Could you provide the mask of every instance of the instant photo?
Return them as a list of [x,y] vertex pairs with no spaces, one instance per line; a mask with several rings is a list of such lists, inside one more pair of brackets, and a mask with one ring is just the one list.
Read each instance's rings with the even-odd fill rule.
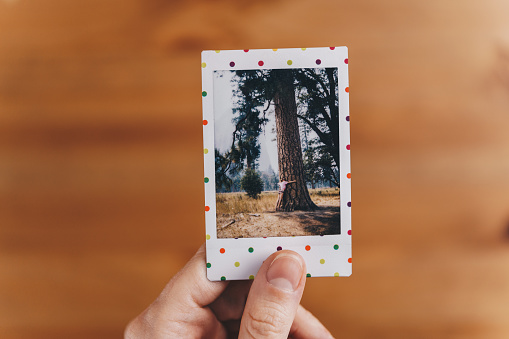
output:
[[349,276],[351,272],[351,183],[350,164],[348,60],[346,47],[317,48],[223,51],[206,51],[202,52],[203,104],[207,261],[207,275],[210,280],[232,280],[253,279],[263,260],[275,250],[289,249],[299,252],[306,261],[309,276]]

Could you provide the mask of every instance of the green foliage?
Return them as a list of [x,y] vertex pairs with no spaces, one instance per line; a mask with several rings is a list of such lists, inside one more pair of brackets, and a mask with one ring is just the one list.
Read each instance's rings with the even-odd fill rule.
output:
[[263,182],[258,172],[253,169],[247,169],[244,175],[241,180],[241,188],[246,191],[247,194],[250,198],[257,199],[259,194],[263,191]]

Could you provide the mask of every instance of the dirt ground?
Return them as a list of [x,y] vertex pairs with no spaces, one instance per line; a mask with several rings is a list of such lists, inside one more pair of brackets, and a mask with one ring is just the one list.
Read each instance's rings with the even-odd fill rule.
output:
[[217,238],[224,238],[279,237],[297,236],[339,234],[340,230],[340,218],[339,197],[322,197],[313,200],[320,208],[315,211],[304,211],[280,212],[270,211],[258,213],[239,213],[218,218],[217,223]]

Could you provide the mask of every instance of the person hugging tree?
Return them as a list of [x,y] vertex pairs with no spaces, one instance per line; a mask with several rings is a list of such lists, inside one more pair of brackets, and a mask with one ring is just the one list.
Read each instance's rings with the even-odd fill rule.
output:
[[278,198],[276,204],[276,211],[278,211],[278,206],[283,198],[285,189],[287,184],[295,183],[297,181],[286,181],[284,180],[278,183],[279,189]]

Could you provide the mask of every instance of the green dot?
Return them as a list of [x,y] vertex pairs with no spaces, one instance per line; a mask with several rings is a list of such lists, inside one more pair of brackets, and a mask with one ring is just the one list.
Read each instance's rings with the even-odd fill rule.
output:
[[307,49],[305,48],[301,48],[302,51],[305,51]]
[[337,272],[335,272],[334,275],[334,277],[339,277],[339,273]]
[[339,245],[336,244],[332,247],[336,250],[340,249],[339,248]]
[[287,63],[288,65],[292,65],[293,61],[292,63],[292,60],[288,60]]
[[208,233],[206,236],[206,240],[210,240],[210,236]]
[[209,178],[207,177],[205,177],[204,180],[205,183],[208,183],[209,182]]
[[320,264],[324,264],[325,262],[325,260],[324,259],[320,259]]
[[255,250],[251,247],[249,247],[248,251],[251,253]]
[[250,275],[249,278],[249,280],[253,280],[254,279],[254,275]]
[[202,96],[205,97],[207,96],[207,92],[206,91],[202,91]]
[[221,278],[221,281],[225,281],[226,279],[225,275],[224,277],[223,275]]
[[216,53],[220,53],[220,50],[215,50]]
[[307,272],[306,277],[311,277],[311,275],[312,274],[308,273]]
[[209,264],[208,262],[206,265],[207,268],[210,268],[211,266],[210,262]]
[[202,68],[205,68],[207,64],[204,62],[202,62],[201,65]]
[[238,262],[236,262],[234,263],[235,267],[239,267],[240,265],[240,263]]
[[204,154],[208,154],[209,151],[206,147],[204,150]]

